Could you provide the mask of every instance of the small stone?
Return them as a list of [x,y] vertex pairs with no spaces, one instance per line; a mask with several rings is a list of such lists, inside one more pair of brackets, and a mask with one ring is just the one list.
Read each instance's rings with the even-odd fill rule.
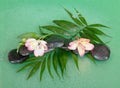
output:
[[56,48],[61,47],[65,44],[62,42],[50,42],[47,44],[48,48],[52,49],[50,48]]
[[56,48],[59,48],[63,46],[65,44],[62,42],[49,42],[48,44],[47,42],[48,50],[45,51],[46,53],[52,51]]
[[23,56],[27,56],[31,54],[33,52],[26,49],[28,48],[24,46],[21,46],[19,49],[19,54]]
[[64,38],[61,37],[56,35],[54,35],[50,37],[46,40],[47,42],[48,50],[44,52],[49,52],[55,49],[56,48],[61,48],[64,44]]
[[74,55],[75,54],[79,54],[78,50],[73,50]]
[[110,53],[110,49],[106,46],[102,44],[98,44],[97,46],[96,44],[94,48],[91,52],[93,57],[98,60],[105,60],[109,59]]
[[18,53],[17,54],[17,49],[15,49],[11,50],[8,54],[8,59],[11,63],[15,64],[16,63],[20,63],[24,61],[29,58],[29,55],[25,56],[23,56]]

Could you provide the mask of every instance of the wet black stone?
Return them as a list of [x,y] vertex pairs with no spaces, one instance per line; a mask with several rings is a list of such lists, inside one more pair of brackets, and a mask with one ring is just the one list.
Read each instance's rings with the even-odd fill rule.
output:
[[31,54],[32,52],[27,50],[27,47],[23,46],[22,45],[19,49],[19,54],[23,56],[27,56]]
[[28,56],[23,56],[18,53],[17,54],[17,49],[15,49],[11,50],[8,54],[8,59],[10,62],[15,64],[16,63],[20,63],[24,61],[28,58],[29,58],[29,54]]
[[74,55],[75,54],[79,54],[78,51],[79,50],[73,50]]
[[110,53],[110,49],[106,46],[102,44],[97,44],[99,45],[95,45],[95,47],[91,52],[92,55],[95,59],[100,60],[105,60],[109,59]]
[[54,50],[54,49],[59,47],[59,48],[63,46],[65,44],[62,42],[51,42],[47,43],[48,48],[49,49],[44,52],[49,52],[53,50]]
[[69,51],[68,47],[64,46],[61,47],[61,48],[67,51]]
[[61,37],[56,35],[54,35],[52,36],[48,38],[47,38],[46,42],[47,41],[48,50],[44,52],[49,52],[55,49],[55,48],[59,48],[63,46],[64,44],[64,38]]
[[49,49],[54,48],[61,47],[65,44],[62,42],[49,42],[47,45]]

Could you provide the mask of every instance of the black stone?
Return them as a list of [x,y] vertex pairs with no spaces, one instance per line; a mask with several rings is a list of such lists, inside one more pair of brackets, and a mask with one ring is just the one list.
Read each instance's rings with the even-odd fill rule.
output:
[[20,63],[24,61],[28,58],[29,58],[29,54],[28,56],[23,56],[18,53],[17,54],[17,49],[15,49],[11,50],[8,54],[8,59],[10,62],[15,64],[16,63]]
[[54,48],[61,47],[65,44],[62,42],[49,42],[47,45],[49,49]]
[[19,54],[23,56],[27,56],[31,54],[32,52],[26,49],[28,48],[24,46],[21,46],[19,49]]
[[74,55],[75,54],[79,54],[78,50],[73,50]]
[[55,48],[59,48],[63,46],[64,44],[64,38],[61,37],[57,35],[54,35],[52,36],[48,38],[47,38],[46,42],[47,41],[48,50],[44,52],[49,52],[55,49]]
[[65,44],[62,42],[51,42],[47,43],[48,48],[49,49],[44,52],[49,52],[55,49],[55,48],[59,48],[63,46]]
[[105,60],[109,59],[110,54],[110,50],[107,46],[102,44],[97,44],[99,45],[95,45],[95,47],[91,52],[92,55],[95,59],[100,60]]

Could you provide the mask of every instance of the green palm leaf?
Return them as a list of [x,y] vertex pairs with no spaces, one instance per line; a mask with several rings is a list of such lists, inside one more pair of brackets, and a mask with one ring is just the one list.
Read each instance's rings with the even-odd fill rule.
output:
[[58,61],[58,63],[63,77],[64,67],[62,59],[62,54],[61,49],[58,48],[57,50],[57,54],[58,58],[57,57]]
[[34,65],[34,63],[30,63],[25,65],[16,72],[18,72],[28,69]]
[[58,72],[57,65],[58,67],[58,57],[56,51],[53,56],[53,66],[55,71],[58,76],[59,78],[60,76]]
[[59,66],[61,70],[62,75],[63,77],[64,67],[64,66],[60,57],[58,57]]
[[77,55],[76,55],[72,53],[71,54],[73,59],[78,70],[79,70],[78,59]]
[[62,50],[62,57],[63,61],[62,59],[63,63],[63,72],[66,68],[67,63],[68,59],[68,55],[69,57],[68,53],[69,51]]
[[62,28],[55,26],[50,25],[46,26],[42,26],[41,28],[44,28],[55,33],[59,33],[63,34],[65,32]]
[[77,9],[75,9],[76,13],[77,13],[79,18],[83,24],[87,25],[87,21],[85,19],[79,12]]
[[33,56],[33,57],[28,58],[24,63],[26,63],[33,62],[31,63],[38,61],[42,59],[43,58]]
[[89,53],[87,53],[86,55],[95,65],[96,63],[94,57]]
[[27,78],[28,79],[39,69],[41,62],[40,61],[36,63],[30,72]]
[[39,26],[39,29],[40,35],[45,35],[50,34],[43,31],[41,26]]
[[91,40],[89,41],[94,44],[97,44],[95,40],[94,40],[89,36],[84,33],[85,32],[80,32],[80,36],[83,38],[87,38]]
[[97,36],[93,33],[85,29],[82,31],[87,35],[93,40],[97,41],[99,43],[104,44],[104,42]]
[[71,12],[66,9],[65,10],[74,22],[81,26],[83,26],[83,25],[78,19],[73,16]]
[[63,75],[64,71],[66,67],[67,61],[68,60],[67,53],[63,50],[59,49],[57,55],[58,53],[58,58],[59,64],[61,71],[63,77]]
[[109,27],[102,24],[92,24],[87,26],[92,27],[102,27],[109,28]]
[[79,29],[79,27],[75,24],[71,22],[64,20],[53,20],[54,23],[63,28],[73,30]]
[[49,25],[47,26],[42,26],[41,28],[47,29],[48,30],[54,33],[55,34],[66,38],[70,36],[71,32],[70,34],[67,30],[65,30],[62,28],[55,26]]
[[53,79],[53,76],[51,72],[51,68],[50,70],[51,66],[51,61],[54,53],[52,51],[52,53],[48,55],[46,59],[47,59],[47,66],[49,74]]
[[90,27],[91,28],[88,27],[87,29],[92,32],[98,35],[103,35],[109,37],[111,37],[100,30],[99,29]]
[[39,37],[39,35],[37,33],[33,32],[27,32],[29,33],[25,33],[18,36],[18,38],[22,38],[20,39],[27,38],[25,39],[29,38],[33,38],[38,39]]
[[42,76],[45,69],[46,63],[46,58],[44,56],[42,63],[41,64],[40,77],[40,82],[42,80]]

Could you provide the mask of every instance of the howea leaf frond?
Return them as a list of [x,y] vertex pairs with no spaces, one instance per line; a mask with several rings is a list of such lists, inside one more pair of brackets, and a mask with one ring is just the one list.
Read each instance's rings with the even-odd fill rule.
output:
[[[100,43],[104,44],[104,40],[103,42],[98,35],[100,35],[109,36],[100,30],[98,29],[101,27],[106,28],[110,28],[106,26],[101,24],[88,24],[88,23],[84,17],[80,14],[78,10],[75,9],[76,14],[77,12],[77,17],[74,17],[72,13],[69,10],[65,9],[65,10],[72,20],[73,22],[65,20],[53,20],[54,25],[50,25],[42,26],[39,27],[40,32],[39,35],[37,33],[33,32],[25,33],[17,37],[24,39],[22,38],[28,39],[26,38],[44,39],[47,41],[49,41],[51,36],[55,38],[53,39],[60,39],[55,36],[58,36],[63,40],[64,44],[62,48],[61,47],[57,48],[54,48],[53,51],[52,51],[45,53],[45,55],[41,57],[36,57],[32,56],[24,62],[25,64],[24,66],[17,71],[18,72],[28,69],[30,69],[30,71],[27,78],[28,79],[34,75],[38,70],[40,71],[39,76],[40,76],[40,80],[42,80],[42,77],[44,72],[47,66],[47,68],[48,72],[51,77],[54,78],[52,71],[52,67],[59,78],[60,77],[64,75],[64,71],[66,70],[68,59],[71,57],[74,61],[77,68],[79,71],[79,62],[78,55],[77,55],[72,52],[67,50],[68,49],[63,49],[64,46],[66,48],[69,43],[69,42],[74,41],[72,40],[80,37],[85,38],[86,38],[90,39],[91,43],[95,44]],[[87,57],[95,63],[95,61],[93,57],[92,57],[90,53],[89,53],[85,55],[87,55]],[[45,28],[47,31],[48,32],[44,32]],[[21,42],[21,44],[24,44],[24,42]],[[60,75],[59,71],[60,72],[62,73]],[[53,40],[52,38],[51,40]],[[60,71],[59,70],[60,68]]]

